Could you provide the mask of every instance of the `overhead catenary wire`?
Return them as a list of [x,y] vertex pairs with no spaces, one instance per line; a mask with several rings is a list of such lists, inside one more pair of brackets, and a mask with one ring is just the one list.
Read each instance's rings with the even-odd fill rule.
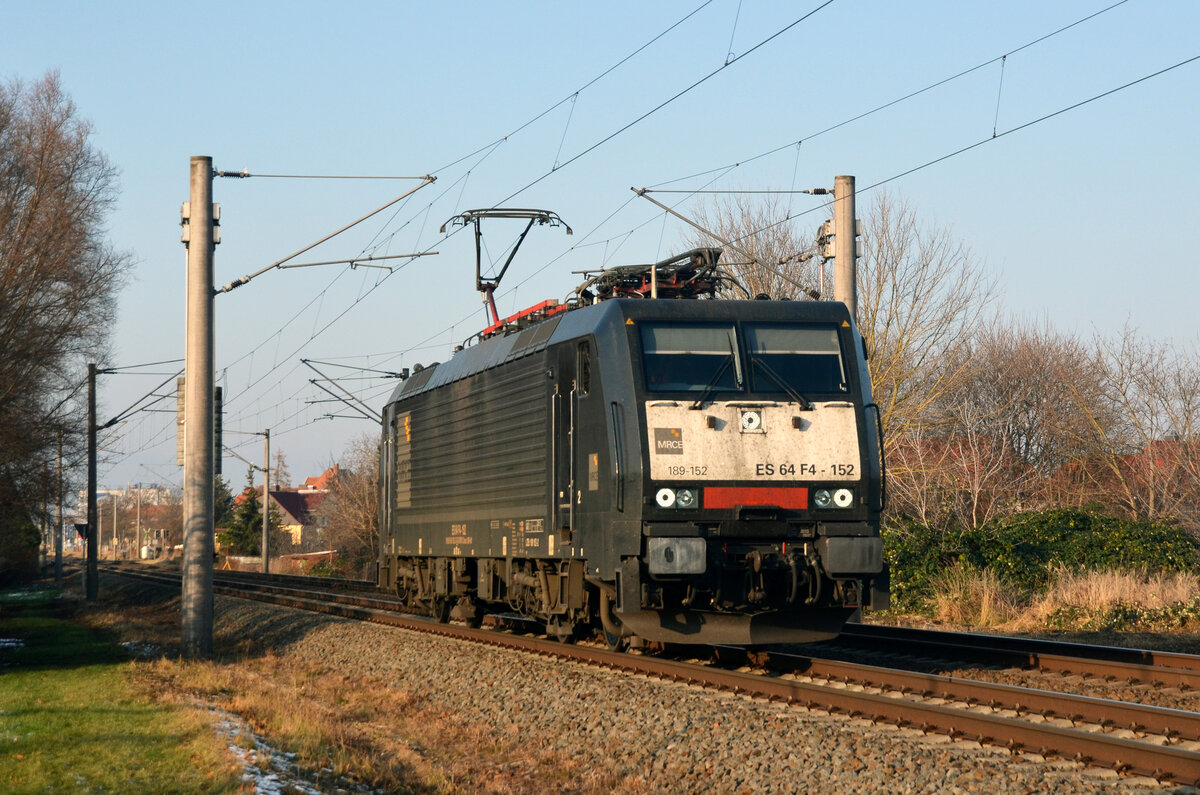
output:
[[732,28],[726,57],[725,64],[728,65],[734,56],[733,49],[733,45],[742,6],[742,0],[738,0],[738,4]]
[[[923,170],[1007,136],[1034,126],[1140,84],[1200,60],[1200,53],[1113,88],[1079,101],[963,147],[858,189],[858,194],[869,191]],[[743,236],[739,240],[820,209],[814,208],[787,217]]]
[[985,68],[1010,56],[1048,40],[1129,2],[1129,0],[1119,0],[1112,4],[1007,51],[963,70],[842,120],[815,132],[738,161],[655,184],[652,188],[705,176],[720,170],[740,167],[802,143],[817,138],[902,103]]
[[[581,88],[577,90],[567,97],[565,97],[563,101],[558,103],[551,108],[547,108],[546,112],[544,114],[540,114],[533,119],[530,119],[527,124],[517,128],[516,132],[520,132],[523,128],[527,126],[540,117],[540,115],[543,115],[553,109],[553,107],[557,107],[564,102],[570,100],[570,98],[577,96],[578,92],[582,91],[584,89],[588,88],[588,86],[592,85],[600,79],[604,78],[605,76],[619,66],[623,64],[631,58],[638,53],[642,52],[643,49],[645,49],[655,42],[659,40],[663,36],[665,36],[669,32],[677,28],[677,26],[681,24],[691,17],[696,13],[701,10],[703,7],[708,5],[708,2],[704,2],[701,6],[699,6],[693,11],[685,16],[686,17],[681,18],[675,23],[665,30],[661,32],[658,36],[656,36],[649,41],[641,47],[634,50],[634,52],[627,56],[623,59],[619,61],[607,70],[591,80]],[[238,282],[233,282],[232,285],[227,285],[226,288],[221,289],[231,289],[240,283],[245,283],[254,276],[259,274],[253,274],[250,276],[246,277]],[[783,30],[776,32],[775,36],[769,37],[767,41],[770,41],[770,38],[774,38],[774,37],[779,35],[786,30],[791,28],[795,25],[801,20],[797,20],[797,21],[788,26]],[[476,150],[475,150],[477,154],[479,151],[483,151],[489,147],[491,147],[493,151],[495,147],[501,142],[499,141],[491,144],[486,147]],[[580,159],[583,155],[588,153],[581,153],[572,158],[570,162]],[[315,336],[321,332],[319,331],[314,331],[314,334],[310,336],[310,341]],[[262,270],[258,271],[258,273],[265,273],[265,270],[269,270],[271,268],[269,267]],[[259,383],[264,378],[259,378],[258,381],[251,383],[251,388],[254,383]],[[764,41],[757,45],[754,49],[761,47],[763,43],[767,43]],[[610,139],[618,134],[623,131],[618,131],[617,133],[613,133],[613,136],[607,138]],[[321,330],[323,331],[325,328],[329,328],[329,324],[326,324]],[[830,4],[828,3],[834,0],[827,0],[826,5]],[[733,61],[739,60],[743,56],[739,56],[739,59],[733,59]],[[276,367],[272,367],[271,371],[274,371],[278,365]],[[749,55],[749,52],[742,55]],[[454,162],[461,162],[462,159]],[[643,114],[642,118],[647,118]],[[269,375],[270,370],[267,374],[266,372],[265,375]],[[703,82],[703,80],[708,78],[704,78],[700,81]],[[810,14],[806,14],[806,16],[810,16]],[[298,177],[302,177],[302,175],[298,175]],[[281,263],[273,263],[276,265]],[[664,102],[664,106],[659,107],[666,107]],[[509,137],[505,136],[505,139]],[[355,301],[355,304],[359,302]],[[378,287],[378,282],[376,286]],[[752,49],[749,51],[752,52]],[[344,315],[344,312],[341,314]],[[694,88],[694,86],[691,87]],[[512,135],[512,133],[509,134]],[[373,293],[373,287],[372,290]],[[653,114],[653,109],[652,112]],[[636,120],[635,123],[636,125]],[[490,154],[492,153],[487,153]]]
[[733,58],[623,126],[597,141],[563,163],[557,169],[553,169],[543,174],[493,205],[500,206],[525,192],[556,172],[589,154],[692,91],[729,67],[739,62],[833,3],[836,0],[826,0],[818,6],[759,42],[744,53]]
[[226,293],[247,283],[258,276],[281,266],[290,260],[312,249],[354,227],[384,210],[405,199],[422,188],[434,182],[436,178],[431,175],[426,175],[420,185],[394,198],[363,216],[322,237],[316,241],[253,273],[242,277],[217,289],[216,293]]
[[496,147],[524,130],[592,86],[680,26],[713,2],[712,0],[705,1],[655,36],[588,81],[582,86],[529,119],[510,132],[438,169],[433,173],[438,173],[462,162],[487,149]]
[[[169,383],[174,379],[183,374],[184,370],[180,369],[158,384],[151,390],[133,403],[129,408],[115,416],[106,423],[99,427],[107,428],[125,419],[139,410],[137,407],[146,399],[154,396],[158,389]],[[171,395],[160,396],[146,407],[152,406]]]
[[[253,358],[255,352],[261,350],[272,340],[278,340],[286,329],[314,305],[339,281],[348,273],[349,269],[338,272],[322,290],[297,311],[278,329],[232,362],[227,367],[235,366],[249,358]],[[426,213],[438,199],[442,198],[460,182],[466,179],[469,172],[444,188],[427,206]],[[363,300],[389,279],[399,268],[397,268],[379,280],[366,294],[360,295],[358,301]],[[246,388],[247,391],[259,383],[281,366],[281,362],[277,360],[275,365],[257,380],[250,383]],[[461,231],[461,228],[456,228],[439,239],[437,243],[443,242]],[[226,404],[227,408],[247,392],[243,391]],[[309,337],[305,344],[312,341],[313,337]],[[480,162],[488,156],[484,155]],[[403,267],[411,263],[405,263]]]
[[[599,241],[596,243],[588,243],[586,244],[581,240],[578,245],[574,246],[567,250],[570,251],[580,247],[583,245],[596,245],[604,241]],[[1127,0],[1122,0],[1122,2],[1113,4],[1113,5],[1096,13],[1096,14],[1103,13],[1103,11],[1110,9],[1123,4],[1125,2],[1127,2]],[[410,352],[414,350],[418,350],[423,349],[422,347],[418,346],[414,346],[409,348],[408,348],[403,352]],[[1073,26],[1073,25],[1078,24],[1085,20],[1081,20],[1075,23],[1072,23],[1072,25],[1065,28],[1062,28],[1055,32],[1061,32],[1061,31]],[[616,240],[622,237],[622,235],[615,235],[609,238],[611,240]],[[798,142],[792,141],[794,142],[789,142],[784,148],[786,148],[786,146],[793,146],[800,142]],[[620,208],[618,208],[618,210],[627,206],[628,206],[628,199],[627,201],[621,204]],[[1010,130],[1003,133],[999,135],[1003,135],[1011,133],[1015,130]],[[708,4],[706,3],[701,6],[692,13],[694,13],[704,7],[703,6]],[[575,96],[575,92],[574,91],[571,95],[566,98],[566,99],[570,99],[571,97]],[[789,218],[791,217],[795,217],[802,214],[804,213],[799,213],[794,216],[792,216],[789,212]],[[527,283],[527,279],[526,281],[520,282],[517,286]],[[905,175],[903,174],[902,174],[892,178],[895,179]],[[1029,44],[1023,46],[1031,46],[1031,44],[1036,43],[1036,39],[1035,42],[1032,42]],[[542,267],[544,268],[539,269],[538,273],[545,269],[546,266]],[[429,348],[440,347],[442,346],[428,346]],[[928,165],[932,165],[933,163],[938,161],[931,161]],[[1053,34],[1047,34],[1047,36],[1041,38],[1046,38],[1051,35],[1055,35]],[[1015,52],[1020,49],[1023,49],[1021,48],[1017,48],[1017,50],[1014,50],[1010,52]],[[560,257],[556,257],[555,260],[556,261],[561,258],[561,254]],[[992,63],[996,59],[992,59],[994,60],[988,62],[988,63]],[[536,120],[536,116],[535,119],[531,119],[531,123],[533,122],[532,121]],[[321,333],[320,331],[316,331],[318,332],[314,332],[317,334]],[[958,154],[956,153],[952,153],[952,154],[948,156],[953,156],[953,154]],[[871,188],[865,188],[862,190],[867,190]],[[742,161],[742,163],[749,162],[747,161]],[[475,315],[473,311],[471,316]],[[518,132],[521,129],[523,128],[518,128]],[[479,151],[483,151],[482,148],[481,150],[477,150],[477,152]],[[310,342],[311,340],[314,337],[310,337]],[[327,324],[324,328],[328,328]],[[912,173],[910,172],[905,172],[905,174],[908,173]],[[606,219],[606,223],[609,220],[609,219]],[[1090,16],[1095,16],[1095,14],[1094,14]],[[628,237],[624,238],[628,240]],[[435,338],[438,335],[434,335]],[[561,105],[561,102],[558,104]],[[872,187],[876,187],[874,186],[869,186]],[[463,322],[461,321],[456,321],[459,322]],[[494,148],[493,146],[493,150],[494,152]],[[713,172],[709,172],[707,173],[711,173]],[[564,252],[564,254],[566,253],[568,252]],[[615,215],[616,213],[612,214]],[[425,211],[428,212],[428,210]],[[735,166],[736,168],[736,163]],[[610,218],[611,219],[612,215]],[[637,228],[636,226],[635,229]],[[294,367],[293,370],[295,369]],[[254,382],[257,383],[259,382]]]
[[155,366],[166,364],[174,364],[184,362],[182,358],[158,361],[134,365],[130,365],[118,367],[107,367],[103,368],[104,372],[114,374],[127,370],[138,369],[146,367]]
[[[1179,68],[1200,59],[1200,55],[1197,55],[1078,102],[999,133],[862,188],[858,192],[863,193],[914,173],[1003,137],[1043,122]],[[822,209],[823,205],[786,216],[780,220],[733,239],[731,242],[738,243],[748,238],[781,224]],[[781,271],[770,265],[763,263],[764,267],[782,277],[787,278]],[[1047,38],[1052,34],[1048,34],[1018,49],[1022,49]],[[696,191],[657,191],[671,193],[682,192],[705,192],[697,189]],[[1081,20],[1057,31],[1068,29],[1085,20]],[[1090,19],[1103,11],[1084,18]],[[1111,9],[1123,3],[1118,3],[1108,8]],[[756,193],[760,191],[748,191]]]
[[[1200,59],[1200,55],[1196,55],[1121,85],[1052,112],[958,149],[887,178],[878,181],[857,190],[859,195],[980,147],[993,141],[1036,125],[1182,67]],[[789,215],[782,219],[733,239],[731,242],[737,243],[774,227],[819,210],[820,206]],[[765,262],[759,264],[783,278],[787,278],[783,272]]]
[[996,105],[994,117],[993,132],[993,137],[995,137],[998,126],[998,116],[999,116],[1004,77],[1004,69],[1007,58],[1006,54],[1001,60],[999,83],[997,91]]
[[[1196,58],[1191,58],[1169,67],[1090,98],[1001,133],[994,137],[1001,137],[1054,117],[1101,98],[1189,63]],[[901,178],[916,171],[933,165],[944,160],[975,148],[993,139],[989,138],[958,150],[901,173],[863,189],[868,190],[890,181]],[[789,220],[812,211],[807,211],[791,215],[785,220]]]
[[252,173],[246,170],[239,172],[215,171],[214,175],[218,177],[231,178],[271,178],[294,179],[319,179],[342,180],[423,180],[428,179],[430,175],[418,176],[366,175],[321,175]]

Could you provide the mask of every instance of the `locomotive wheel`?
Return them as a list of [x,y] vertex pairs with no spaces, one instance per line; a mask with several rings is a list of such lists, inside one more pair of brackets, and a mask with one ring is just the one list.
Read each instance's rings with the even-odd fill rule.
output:
[[458,602],[459,616],[465,615],[464,622],[468,627],[476,629],[480,628],[483,622],[485,611],[482,603],[465,596]]
[[606,647],[611,651],[623,652],[629,649],[629,638],[618,634],[614,634],[602,629],[602,633]]
[[547,634],[553,636],[558,642],[566,644],[573,644],[577,639],[577,623],[561,616],[553,616],[547,623]]
[[430,603],[430,615],[439,623],[448,623],[450,617],[451,607],[450,601],[444,597],[434,597]]

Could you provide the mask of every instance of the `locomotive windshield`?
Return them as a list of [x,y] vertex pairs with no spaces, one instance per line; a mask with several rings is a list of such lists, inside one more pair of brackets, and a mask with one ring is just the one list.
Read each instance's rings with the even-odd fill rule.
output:
[[807,394],[848,393],[848,385],[836,328],[782,324],[743,324],[740,330],[733,325],[673,325],[648,323],[641,326],[645,387],[650,392],[699,392],[705,395],[722,392],[788,393]]
[[747,325],[744,329],[748,351],[751,358],[751,388],[757,392],[777,392],[789,388],[801,394],[820,393],[846,393],[848,388],[836,329],[777,325]]
[[743,377],[734,327],[730,325],[696,325],[692,326],[645,324],[641,328],[646,387],[648,391],[671,392],[737,391],[742,389]]

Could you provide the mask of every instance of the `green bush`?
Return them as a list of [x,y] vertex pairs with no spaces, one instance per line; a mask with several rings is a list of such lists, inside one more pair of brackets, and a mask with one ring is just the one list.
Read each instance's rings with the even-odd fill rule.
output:
[[0,517],[0,587],[28,582],[37,577],[38,553],[41,536],[36,526],[26,518],[18,516]]
[[885,560],[889,566],[892,608],[902,611],[920,609],[931,594],[932,585],[941,572],[954,565],[962,557],[958,534],[940,532],[911,520],[903,520],[885,523],[881,530],[883,539]]
[[1200,543],[1179,527],[1152,522],[1125,520],[1089,510],[1059,509],[1042,512],[1029,512],[1001,518],[975,529],[938,531],[908,520],[889,522],[883,529],[886,558],[890,566],[893,599],[899,608],[919,609],[931,593],[930,587],[937,573],[960,561],[979,570],[989,570],[1026,597],[1037,592],[1047,584],[1053,566],[1062,565],[1081,570],[1126,570],[1139,567],[1148,571],[1182,571],[1200,568]]
[[339,558],[334,560],[324,560],[315,564],[305,573],[309,576],[318,577],[348,579],[349,575],[347,562]]
[[1169,632],[1193,631],[1200,626],[1200,597],[1183,603],[1154,608],[1141,607],[1134,605],[1118,604],[1099,611],[1091,611],[1078,607],[1070,606],[1059,608],[1051,614],[1047,621],[1048,629],[1067,631]]

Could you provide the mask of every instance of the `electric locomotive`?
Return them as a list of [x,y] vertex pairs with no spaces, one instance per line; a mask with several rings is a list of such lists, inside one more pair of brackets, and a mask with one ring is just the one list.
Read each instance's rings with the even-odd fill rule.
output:
[[722,278],[718,249],[698,249],[658,264],[601,272],[564,304],[547,302],[494,325],[489,336],[440,363],[416,370],[395,390],[382,412],[379,584],[438,617],[478,623],[485,612],[513,612],[543,623],[564,642],[597,631],[615,648],[635,637],[650,642],[756,644],[831,638],[858,609],[886,601],[886,576],[878,527],[884,497],[879,413],[871,398],[864,342],[843,304],[833,302],[711,299]]

